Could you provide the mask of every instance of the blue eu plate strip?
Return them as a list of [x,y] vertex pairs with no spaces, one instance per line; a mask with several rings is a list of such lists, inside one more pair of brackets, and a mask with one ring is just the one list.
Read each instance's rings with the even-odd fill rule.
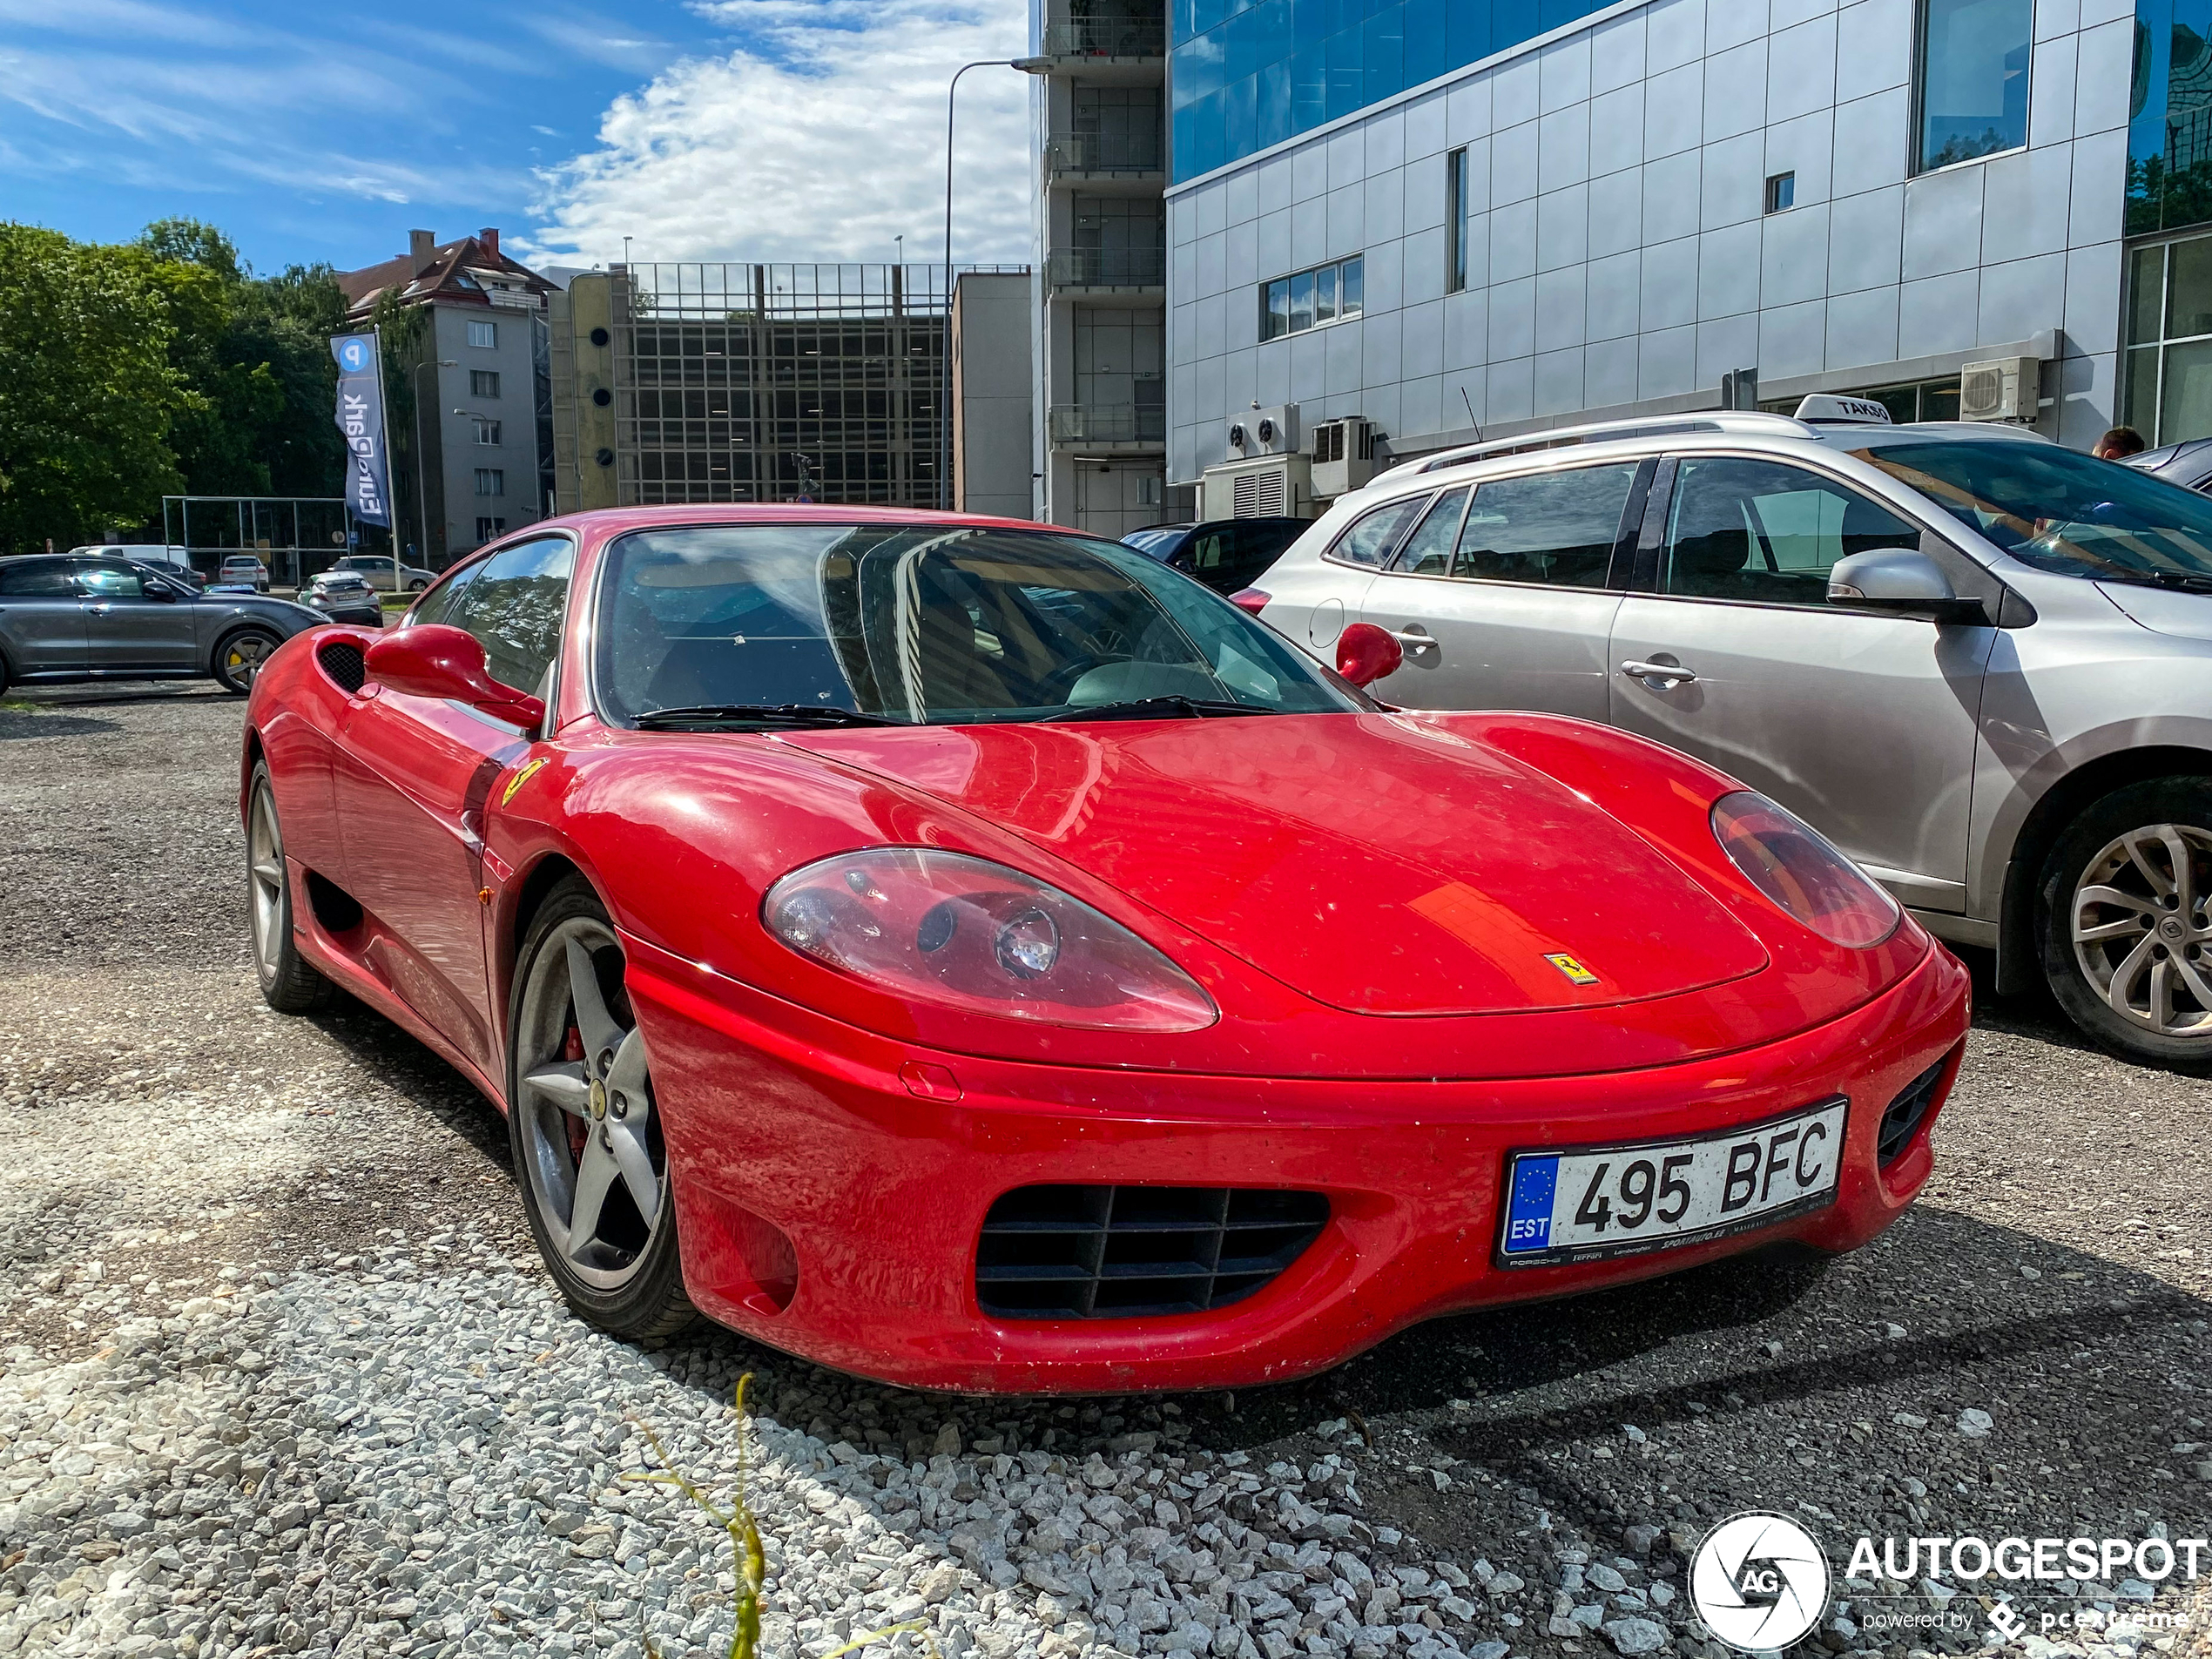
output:
[[1548,1247],[1559,1162],[1558,1157],[1523,1157],[1515,1162],[1503,1251],[1507,1254],[1542,1251]]

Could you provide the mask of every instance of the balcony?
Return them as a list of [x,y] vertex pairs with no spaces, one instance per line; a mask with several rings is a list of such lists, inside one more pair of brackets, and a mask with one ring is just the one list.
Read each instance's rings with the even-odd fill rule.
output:
[[1157,246],[1129,246],[1116,248],[1063,248],[1052,251],[1048,259],[1048,281],[1055,289],[1089,289],[1119,291],[1162,289],[1164,279],[1164,251]]
[[1155,448],[1165,445],[1165,409],[1160,405],[1093,405],[1068,404],[1052,406],[1049,417],[1049,436],[1054,444],[1109,447]]
[[1157,132],[1061,132],[1051,135],[1046,145],[1046,165],[1052,177],[1079,175],[1092,178],[1115,176],[1135,178],[1160,173],[1163,168],[1163,148]]
[[1046,24],[1042,43],[1043,54],[1057,58],[1163,59],[1166,52],[1166,29],[1163,17],[1094,17]]

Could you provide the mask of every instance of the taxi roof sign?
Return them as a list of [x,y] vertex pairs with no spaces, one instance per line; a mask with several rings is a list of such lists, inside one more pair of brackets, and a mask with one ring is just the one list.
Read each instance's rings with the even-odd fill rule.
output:
[[1886,406],[1874,399],[1831,395],[1811,395],[1803,399],[1795,412],[1795,418],[1801,421],[1814,422],[1867,424],[1893,424]]

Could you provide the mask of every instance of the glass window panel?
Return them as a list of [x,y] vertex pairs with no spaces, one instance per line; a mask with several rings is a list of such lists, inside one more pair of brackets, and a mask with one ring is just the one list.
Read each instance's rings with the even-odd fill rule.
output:
[[1335,266],[1322,267],[1316,273],[1315,321],[1318,323],[1331,320],[1337,314],[1337,270]]
[[2161,320],[2163,309],[2163,299],[2165,246],[2160,246],[2136,249],[2130,257],[2129,272],[2128,343],[2133,344],[2153,341],[2161,338]]
[[2128,352],[2120,422],[2134,428],[2154,445],[2161,442],[2157,434],[2159,347],[2153,345],[2135,347]]
[[1440,577],[1449,575],[1453,550],[1457,537],[1468,491],[1463,488],[1443,492],[1399,552],[1394,564],[1398,570],[1416,574]]
[[1624,507],[1638,469],[1631,464],[1550,472],[1484,482],[1477,489],[1460,538],[1455,575],[1474,579],[1589,588],[1604,586]]
[[1339,290],[1339,311],[1340,315],[1348,316],[1360,314],[1363,309],[1363,260],[1356,256],[1343,262],[1340,270]]
[[2170,258],[2166,308],[2166,338],[2172,340],[2212,334],[2212,238],[2201,238],[2171,244],[2168,250]]
[[2202,341],[2167,347],[2162,373],[2156,442],[2165,445],[2212,435],[2212,341]]
[[1921,125],[1919,165],[1925,171],[2025,145],[2033,0],[1924,0],[1920,67]]
[[1667,593],[1775,604],[1825,606],[1828,572],[1842,556],[1879,548],[1918,545],[1919,530],[1875,502],[1798,469],[1761,461],[1725,458],[1682,462],[1670,505],[1662,588]]
[[1329,551],[1332,558],[1365,566],[1379,566],[1388,556],[1408,523],[1429,499],[1418,496],[1379,506],[1354,522]]
[[1293,333],[1312,327],[1314,320],[1314,272],[1299,273],[1290,279],[1290,328]]
[[1453,151],[1447,157],[1447,290],[1458,293],[1466,287],[1468,238],[1467,177],[1467,155],[1465,149]]
[[489,672],[501,684],[528,691],[537,686],[553,657],[564,613],[575,548],[565,537],[548,537],[523,543],[495,555],[462,594],[449,619],[475,637],[484,644]]

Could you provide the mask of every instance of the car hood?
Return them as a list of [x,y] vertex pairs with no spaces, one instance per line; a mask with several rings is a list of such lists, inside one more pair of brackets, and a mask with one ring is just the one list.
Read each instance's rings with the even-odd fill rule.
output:
[[1763,944],[1703,887],[1626,826],[1550,777],[1492,749],[1406,716],[1366,714],[954,727],[821,733],[787,738],[825,758],[887,778],[986,819],[1057,856],[1317,1001],[1349,1011],[1385,1015],[1458,1015],[1606,1005],[1689,992],[1761,971],[1768,961]]
[[2145,628],[2168,635],[2202,640],[2212,640],[2212,596],[2123,583],[2099,582],[2099,590],[2124,614]]

